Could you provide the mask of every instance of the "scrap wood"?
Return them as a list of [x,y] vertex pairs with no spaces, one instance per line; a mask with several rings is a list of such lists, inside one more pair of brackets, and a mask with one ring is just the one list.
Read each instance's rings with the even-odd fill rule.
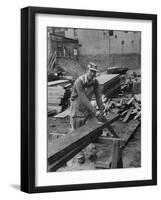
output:
[[102,95],[102,101],[103,103],[107,101],[107,97],[104,95]]
[[134,98],[133,96],[127,103],[127,105],[129,105],[133,102]]
[[69,108],[64,111],[54,116],[54,118],[64,118],[70,115],[70,108]]
[[[132,94],[129,94],[122,98],[118,97],[120,98],[116,98],[108,99],[109,100],[105,103],[104,104],[104,112],[108,114],[110,112],[119,113],[121,117],[122,116],[123,116],[128,113],[128,114],[124,120],[125,123],[128,119],[125,119],[130,117],[130,116],[134,118],[138,113],[141,109],[141,105],[140,103],[142,102],[138,102],[139,96],[141,95],[136,95],[137,98],[138,96],[137,102],[134,95],[133,97]],[[130,114],[129,109],[131,109],[131,113]],[[138,116],[137,118],[139,118]]]
[[141,109],[139,104],[135,101],[133,101],[133,103],[136,109],[139,110]]
[[128,112],[128,110],[126,110],[124,111],[120,114],[122,116]]
[[118,168],[119,153],[120,149],[120,144],[118,140],[114,140],[113,143],[112,151],[112,155],[111,168]]
[[131,114],[133,108],[130,108],[127,113],[123,121],[123,122],[127,122],[127,121],[129,118]]
[[133,109],[131,113],[132,115],[138,113],[137,109]]
[[137,96],[135,93],[134,97],[136,101],[140,103],[141,101],[141,95],[137,94]]
[[67,80],[63,79],[64,80],[59,80],[48,82],[48,86],[50,87],[55,86],[63,86],[70,82],[71,81]]
[[128,85],[127,84],[123,84],[122,86],[121,84],[121,90],[125,90],[126,89]]
[[109,144],[110,141],[115,141],[116,140],[121,142],[125,142],[127,140],[123,138],[116,138],[109,136],[111,137],[107,136],[102,136],[102,135],[98,137],[95,142],[101,144]]
[[123,97],[120,101],[119,106],[122,106],[123,102]]
[[104,158],[103,160],[99,159],[94,163],[95,168],[102,169],[110,169],[111,167],[111,160],[112,160],[111,156],[106,156],[106,161]]
[[139,117],[141,116],[141,111],[139,112],[138,113],[134,118],[135,120]]
[[72,87],[72,84],[70,83],[66,85],[65,84],[64,89],[68,89]]

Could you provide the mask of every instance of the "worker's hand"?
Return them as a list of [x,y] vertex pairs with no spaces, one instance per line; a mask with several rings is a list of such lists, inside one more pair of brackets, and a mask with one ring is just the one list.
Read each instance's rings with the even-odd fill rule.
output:
[[97,119],[102,122],[106,122],[107,120],[105,116],[104,117],[104,112],[102,111],[97,111],[96,116]]

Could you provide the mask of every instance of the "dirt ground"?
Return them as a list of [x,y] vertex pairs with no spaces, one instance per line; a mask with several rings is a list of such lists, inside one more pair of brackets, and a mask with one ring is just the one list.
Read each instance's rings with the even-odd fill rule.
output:
[[[106,163],[111,156],[112,146],[112,142],[107,143],[109,144],[95,144],[96,148],[97,159],[91,160],[88,157],[88,149],[87,147],[84,151],[85,155],[85,161],[83,164],[79,164],[78,161],[78,156],[79,154],[69,161],[68,162],[66,166],[59,169],[59,171],[65,171],[86,170],[92,170],[96,169],[95,165],[97,162]],[[141,130],[139,126],[138,128],[133,135],[132,139],[130,141],[126,147],[123,151],[122,161],[123,163],[123,168],[127,168],[140,167],[141,165]],[[57,133],[55,137],[48,137],[48,141],[50,144],[54,140],[55,140],[62,135],[69,133],[70,131],[69,117],[68,117],[64,119],[56,119],[52,117],[49,117],[48,122],[49,122],[48,133]],[[124,122],[117,120],[119,121],[114,122],[112,125],[115,131],[120,134],[123,134],[127,128],[127,126],[130,133],[130,126],[127,125],[131,122],[123,123]]]

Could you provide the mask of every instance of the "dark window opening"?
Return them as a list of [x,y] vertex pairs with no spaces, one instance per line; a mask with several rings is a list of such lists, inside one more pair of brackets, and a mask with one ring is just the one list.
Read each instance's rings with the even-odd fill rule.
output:
[[125,41],[123,39],[121,42],[121,45],[124,45],[125,43]]
[[109,36],[113,36],[113,30],[109,30]]

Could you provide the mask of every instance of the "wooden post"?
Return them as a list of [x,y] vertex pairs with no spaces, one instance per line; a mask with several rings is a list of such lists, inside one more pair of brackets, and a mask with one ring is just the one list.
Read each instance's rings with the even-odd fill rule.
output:
[[111,168],[117,168],[118,166],[119,152],[119,148],[120,142],[117,140],[113,140],[112,156],[112,158]]

